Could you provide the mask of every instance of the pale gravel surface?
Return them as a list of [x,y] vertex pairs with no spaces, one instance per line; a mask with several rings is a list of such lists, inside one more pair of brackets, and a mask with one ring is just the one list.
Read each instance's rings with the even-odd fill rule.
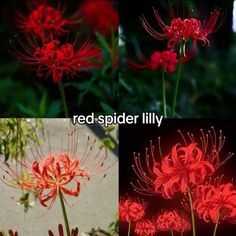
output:
[[[78,226],[81,233],[89,231],[93,227],[99,226],[106,230],[108,226],[113,220],[115,214],[118,210],[118,162],[107,171],[107,176],[100,183],[83,185],[79,197],[67,197],[68,202],[74,206],[70,207],[67,207],[67,209],[71,226]],[[62,215],[58,199],[51,209],[49,211],[38,203],[25,215],[23,211],[23,207],[19,205],[13,200],[11,198],[19,199],[20,193],[18,190],[9,187],[2,183],[0,183],[0,227],[17,229],[19,233],[19,236],[47,236],[47,230],[51,229],[56,233],[58,223],[63,223]],[[48,130],[50,134],[51,146],[52,150],[57,150],[60,145],[61,138],[66,137],[67,133],[73,129],[73,126],[69,124],[69,120],[63,119],[43,119],[45,130]],[[79,151],[83,151],[87,140],[86,138],[89,133],[89,137],[94,137],[93,132],[86,126],[84,125],[79,128],[80,132],[79,145]],[[119,159],[111,152],[109,152],[108,165]],[[48,148],[48,144],[42,145],[43,151],[47,152]],[[29,151],[29,156],[31,155]]]

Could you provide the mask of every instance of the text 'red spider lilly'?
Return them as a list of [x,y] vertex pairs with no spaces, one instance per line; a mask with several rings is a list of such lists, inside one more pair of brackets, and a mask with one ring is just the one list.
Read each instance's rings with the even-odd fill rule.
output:
[[74,131],[68,134],[68,146],[64,152],[63,139],[60,147],[56,152],[52,152],[50,146],[50,140],[49,143],[49,154],[44,154],[40,146],[35,146],[35,150],[31,149],[33,159],[27,158],[23,160],[16,159],[16,161],[20,167],[16,171],[7,164],[2,163],[2,167],[5,171],[7,175],[2,177],[2,181],[8,185],[8,186],[27,191],[38,199],[42,206],[50,208],[59,196],[65,223],[67,235],[70,236],[70,229],[65,206],[64,202],[66,202],[65,195],[78,197],[81,189],[81,181],[90,181],[92,177],[96,175],[98,176],[102,174],[102,177],[98,182],[103,179],[106,175],[103,173],[113,165],[106,168],[104,164],[107,158],[107,152],[105,147],[103,144],[96,148],[96,139],[93,140],[88,137],[86,146],[81,156],[78,153],[78,140],[79,136],[77,130]]
[[182,64],[182,60],[186,55],[186,45],[191,39],[195,48],[197,45],[197,41],[201,41],[205,46],[210,46],[210,42],[208,38],[211,34],[215,32],[222,25],[223,19],[221,12],[216,8],[212,11],[209,18],[205,21],[199,17],[193,17],[191,11],[187,17],[185,15],[185,6],[183,6],[183,17],[176,16],[175,12],[172,6],[168,0],[169,14],[170,21],[167,25],[162,19],[157,9],[153,9],[157,24],[161,31],[155,30],[148,22],[145,16],[140,17],[141,23],[145,30],[154,38],[158,40],[168,40],[167,47],[170,49],[174,49],[179,44],[179,61],[177,67],[177,75],[174,92],[173,101],[171,111],[171,117],[173,118],[175,115],[176,102],[177,98],[179,83],[181,72]]
[[78,34],[73,43],[68,43],[70,42],[63,43],[55,39],[50,41],[46,43],[36,39],[32,36],[26,35],[24,41],[17,36],[17,41],[20,48],[18,49],[14,48],[11,52],[15,57],[18,60],[26,65],[30,66],[34,70],[37,72],[37,76],[47,78],[51,76],[54,83],[58,83],[61,96],[62,104],[64,109],[65,117],[69,117],[67,104],[65,94],[64,88],[62,80],[64,76],[71,78],[78,76],[83,73],[102,66],[102,54],[98,48],[94,47],[90,39],[88,39],[83,43],[79,46]]
[[226,157],[222,158],[220,154],[225,142],[225,138],[220,130],[218,135],[213,127],[207,132],[205,132],[201,129],[198,136],[188,133],[185,135],[180,131],[178,131],[181,137],[180,141],[172,146],[165,156],[163,156],[161,147],[160,136],[158,139],[158,150],[156,150],[151,140],[150,148],[146,148],[146,152],[144,158],[139,154],[134,153],[134,163],[132,166],[134,171],[138,178],[136,184],[132,183],[131,184],[136,192],[145,195],[161,195],[165,198],[169,199],[174,198],[177,193],[185,193],[188,195],[191,213],[193,235],[195,235],[195,224],[192,205],[192,190],[195,186],[204,182],[206,178],[214,174],[219,167],[223,165],[233,154],[229,153]]

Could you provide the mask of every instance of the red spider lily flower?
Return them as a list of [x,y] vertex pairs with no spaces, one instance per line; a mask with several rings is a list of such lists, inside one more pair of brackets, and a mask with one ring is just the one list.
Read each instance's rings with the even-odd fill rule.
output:
[[219,131],[219,136],[217,137],[216,132],[212,126],[212,130],[205,133],[201,129],[198,140],[195,139],[193,134],[187,133],[187,138],[179,131],[182,138],[180,142],[172,146],[171,150],[163,158],[161,149],[160,136],[158,140],[159,154],[161,159],[157,161],[158,155],[154,150],[152,142],[150,144],[150,149],[146,149],[145,161],[146,169],[142,163],[142,158],[134,153],[134,163],[133,168],[138,178],[136,186],[132,183],[131,183],[136,191],[145,195],[153,195],[160,194],[165,198],[173,198],[178,193],[186,193],[194,186],[200,184],[209,176],[210,176],[234,154],[230,153],[222,162],[220,159],[220,152],[224,145],[225,139],[222,134],[222,131]]
[[[81,184],[79,183],[83,180],[90,180],[92,176],[96,175],[105,171],[104,163],[107,158],[107,153],[104,146],[100,146],[98,150],[94,150],[94,147],[97,141],[88,139],[86,147],[83,155],[80,159],[77,154],[78,138],[77,130],[69,136],[69,149],[66,153],[61,151],[44,156],[40,153],[40,158],[36,158],[35,154],[32,152],[34,156],[34,161],[27,159],[24,161],[17,159],[17,163],[21,166],[21,172],[19,173],[12,169],[8,164],[4,169],[10,178],[10,179],[4,176],[2,180],[3,182],[12,187],[26,190],[34,195],[44,207],[48,207],[50,208],[55,201],[59,193],[61,193],[72,196],[79,196]],[[37,155],[39,155],[40,151],[36,150]]]
[[169,72],[169,73],[173,73],[175,70],[176,66],[178,63],[177,54],[172,50],[166,50],[161,52],[157,51],[154,51],[151,56],[149,60],[142,55],[140,58],[143,63],[144,64],[138,64],[131,61],[126,61],[127,65],[136,70],[141,70],[145,69],[156,70],[160,68],[160,67],[165,70]]
[[137,221],[144,217],[145,213],[145,209],[147,205],[143,202],[134,200],[130,198],[126,199],[121,199],[119,205],[119,220],[121,221],[132,222]]
[[37,36],[41,38],[43,42],[46,41],[51,40],[54,35],[58,35],[59,36],[66,32],[68,32],[67,28],[71,28],[78,24],[80,21],[75,13],[72,17],[68,18],[64,18],[63,13],[64,10],[57,9],[51,6],[49,6],[45,3],[46,4],[35,4],[36,8],[31,11],[29,15],[23,15],[22,13],[18,13],[17,18],[16,20],[18,29],[22,32],[27,33],[32,33]]
[[[57,236],[64,236],[65,235],[64,232],[63,227],[60,223],[58,226],[58,231],[59,235]],[[71,232],[70,236],[78,236],[79,235],[79,231],[77,227],[76,228],[71,230]],[[48,232],[48,236],[54,236],[53,232],[50,230]]]
[[84,3],[80,8],[79,12],[80,12],[82,20],[92,29],[96,31],[105,36],[109,36],[110,35],[112,31],[117,32],[118,30],[118,25],[119,21],[117,12],[114,8],[110,0],[100,0],[99,2],[92,0],[88,0],[84,2]]
[[23,44],[23,41],[18,38],[18,41],[21,47],[22,51],[17,50],[15,49],[12,53],[19,61],[23,63],[32,67],[37,72],[37,76],[42,77],[48,78],[52,75],[53,83],[59,83],[62,79],[63,75],[72,78],[82,72],[88,71],[95,68],[101,67],[102,63],[101,64],[102,57],[101,53],[99,49],[93,47],[89,40],[85,41],[79,49],[77,49],[77,37],[73,44],[69,43],[61,44],[59,40],[53,40],[40,46],[39,42],[34,39],[30,37],[27,37],[27,42]]
[[153,10],[157,23],[160,28],[162,32],[158,32],[151,27],[144,16],[141,17],[141,24],[150,35],[154,38],[158,40],[168,40],[168,48],[173,49],[181,40],[185,43],[192,38],[194,42],[194,46],[196,46],[198,40],[202,41],[204,45],[210,46],[210,43],[208,39],[208,36],[213,33],[221,26],[222,22],[220,15],[221,15],[219,10],[215,9],[211,12],[210,18],[206,21],[202,21],[198,19],[190,17],[186,18],[176,17],[173,10],[172,6],[169,6],[169,10],[170,24],[165,24],[162,20],[158,11],[154,8]]
[[193,197],[193,206],[196,212],[200,219],[202,219],[207,222],[219,223],[223,221],[226,221],[231,223],[236,224],[236,190],[235,186],[231,183],[223,184],[206,184],[198,185],[195,190]]
[[178,232],[185,232],[190,231],[191,227],[191,224],[187,217],[182,213],[177,210],[173,210],[171,211],[165,211],[156,217],[156,227],[158,231],[170,231],[170,230]]
[[156,232],[156,228],[153,222],[149,220],[141,220],[136,223],[134,231],[137,235],[142,236],[153,236]]

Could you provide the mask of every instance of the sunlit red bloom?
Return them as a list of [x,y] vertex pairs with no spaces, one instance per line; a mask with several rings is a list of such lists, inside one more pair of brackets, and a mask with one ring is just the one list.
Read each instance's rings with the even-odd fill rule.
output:
[[32,33],[37,36],[39,36],[42,40],[43,41],[47,41],[51,39],[55,35],[61,35],[66,32],[68,32],[68,28],[70,28],[73,26],[77,25],[79,22],[78,16],[76,14],[69,18],[66,18],[63,16],[64,10],[57,9],[51,6],[49,6],[45,4],[35,4],[35,9],[32,10],[29,14],[30,15],[25,15],[21,13],[18,13],[16,21],[17,21],[17,26],[19,30],[25,33]]
[[154,38],[158,40],[168,40],[168,47],[172,49],[181,41],[187,42],[188,40],[193,39],[194,45],[195,47],[197,44],[197,40],[202,41],[204,45],[210,45],[209,41],[208,36],[216,31],[221,25],[220,15],[221,15],[219,10],[215,9],[211,12],[210,18],[206,21],[202,21],[198,19],[190,17],[186,18],[176,17],[173,9],[170,5],[169,10],[170,23],[166,24],[163,22],[159,13],[156,9],[153,9],[154,13],[157,23],[160,28],[162,32],[159,32],[153,29],[147,21],[145,17],[141,17],[141,22],[146,31]]
[[[60,234],[55,234],[55,236],[62,236],[66,235],[64,233],[63,227],[60,223],[58,226],[58,233]],[[76,228],[71,230],[71,232],[70,236],[77,236],[79,235],[79,231],[77,227]],[[54,234],[50,229],[48,232],[48,236],[54,236]]]
[[177,210],[173,210],[171,211],[165,211],[156,217],[156,227],[158,231],[170,231],[170,230],[178,232],[185,232],[190,231],[191,227],[191,224],[186,215],[185,215]]
[[135,227],[134,231],[137,235],[142,236],[153,236],[156,232],[156,228],[153,222],[149,220],[142,220],[138,221],[135,225]]
[[92,29],[96,31],[105,36],[111,35],[112,29],[114,32],[118,31],[118,25],[119,21],[118,18],[118,14],[116,10],[114,8],[111,1],[107,0],[100,0],[99,2],[92,0],[86,0],[80,8],[79,12],[80,12],[82,20]]
[[218,185],[206,184],[198,185],[193,195],[193,206],[196,212],[200,219],[202,219],[207,222],[219,223],[223,221],[226,221],[231,223],[236,224],[236,189],[231,182],[226,184],[216,184]]
[[177,54],[172,50],[166,50],[161,52],[157,51],[154,51],[151,56],[149,60],[142,55],[141,58],[140,58],[143,63],[144,64],[138,64],[134,62],[131,61],[127,61],[128,66],[136,70],[150,69],[151,70],[157,70],[160,68],[161,68],[169,72],[169,73],[173,73],[175,70],[176,66],[178,63]]
[[62,44],[59,40],[52,40],[48,43],[44,43],[41,45],[34,39],[28,36],[25,44],[18,38],[19,45],[21,46],[21,50],[14,50],[13,55],[20,61],[25,64],[30,66],[37,71],[37,76],[47,78],[52,75],[53,83],[59,83],[64,75],[70,78],[72,78],[82,72],[88,71],[95,68],[101,67],[101,61],[102,57],[101,53],[99,49],[93,47],[89,40],[83,43],[79,50],[77,47],[77,38],[73,44],[67,43]]
[[122,221],[126,221],[128,222],[133,221],[131,222],[137,221],[143,218],[145,214],[145,211],[146,205],[144,202],[131,199],[132,198],[127,198],[125,199],[121,199],[119,203],[119,220]]
[[[150,149],[147,148],[145,158],[141,158],[139,153],[138,155],[134,154],[134,163],[133,168],[138,178],[136,185],[132,184],[137,192],[148,195],[160,194],[166,198],[173,198],[178,193],[186,193],[194,186],[202,183],[207,177],[212,175],[215,171],[229,159],[232,155],[230,152],[222,162],[220,159],[220,152],[223,147],[225,139],[223,136],[221,131],[219,131],[219,136],[216,135],[214,128],[206,133],[200,130],[200,136],[196,140],[193,134],[187,133],[187,138],[179,131],[182,138],[179,142],[172,146],[170,151],[163,157],[161,149],[160,136],[158,140],[158,152],[155,152],[152,141],[150,145]],[[160,157],[158,161],[158,156]]]
[[[84,153],[81,158],[77,155],[78,137],[77,132],[73,132],[70,137],[69,146],[68,144],[69,150],[64,152],[61,151],[50,154],[46,156],[41,156],[37,159],[36,155],[39,155],[41,149],[36,151],[33,153],[35,160],[26,159],[26,161],[16,160],[21,168],[21,172],[19,173],[11,168],[9,165],[5,166],[5,170],[8,175],[3,177],[2,181],[12,187],[23,189],[31,193],[36,197],[37,197],[41,204],[46,207],[51,207],[60,192],[64,195],[79,196],[81,186],[80,182],[86,180],[90,180],[92,176],[104,172],[104,162],[107,157],[107,153],[103,145],[96,151],[94,147],[96,141],[88,139]],[[8,178],[9,175],[11,179]]]

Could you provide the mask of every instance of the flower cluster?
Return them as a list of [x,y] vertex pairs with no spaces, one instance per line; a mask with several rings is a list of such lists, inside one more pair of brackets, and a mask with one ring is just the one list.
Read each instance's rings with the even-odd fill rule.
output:
[[210,176],[224,163],[232,156],[231,152],[222,162],[219,157],[219,154],[224,144],[224,138],[220,130],[218,138],[214,129],[212,126],[212,130],[205,133],[201,129],[200,132],[201,136],[197,141],[192,134],[188,133],[186,138],[179,130],[183,142],[179,142],[172,146],[167,155],[163,157],[160,145],[160,137],[159,140],[159,147],[160,161],[154,151],[154,147],[151,141],[150,150],[147,149],[145,158],[146,158],[147,171],[143,168],[140,159],[140,155],[134,154],[134,170],[139,180],[137,185],[133,185],[136,191],[142,193],[151,195],[160,194],[165,198],[173,198],[178,193],[184,193],[188,192],[190,188],[204,182],[208,176]]
[[137,70],[144,69],[156,70],[160,67],[165,70],[169,72],[169,73],[173,73],[175,70],[176,66],[178,63],[177,54],[172,50],[166,50],[161,52],[157,51],[154,51],[151,56],[149,60],[142,56],[141,61],[144,63],[142,64],[138,64],[131,61],[127,61],[127,64],[132,68]]
[[119,219],[120,221],[133,222],[140,220],[145,215],[145,211],[146,205],[144,202],[140,201],[136,201],[131,199],[132,198],[129,198],[125,199],[121,199],[120,203],[119,204]]
[[141,220],[136,223],[134,231],[137,235],[142,236],[153,236],[156,232],[156,227],[152,221],[148,220]]
[[20,61],[28,65],[33,67],[37,72],[37,76],[47,78],[52,76],[54,83],[59,83],[62,79],[65,74],[69,77],[73,77],[82,71],[87,71],[91,69],[96,68],[101,66],[102,55],[98,48],[93,48],[89,40],[88,40],[78,49],[75,48],[75,44],[67,43],[63,44],[58,40],[51,40],[50,42],[39,45],[39,43],[31,38],[27,37],[28,47],[24,47],[22,41],[18,40],[22,46],[22,51],[13,52],[16,58]]
[[[65,75],[68,78],[72,78],[79,75],[83,72],[86,72],[96,68],[100,68],[104,63],[104,59],[100,50],[93,45],[90,39],[85,40],[82,44],[78,42],[78,37],[71,43],[67,37],[66,43],[63,36],[67,34],[68,35],[82,24],[82,22],[92,27],[94,31],[98,31],[105,35],[111,34],[112,30],[116,31],[118,27],[118,16],[111,2],[103,0],[97,4],[97,2],[91,1],[87,1],[79,7],[71,17],[64,17],[66,8],[59,7],[59,3],[57,8],[51,6],[45,1],[42,3],[33,4],[33,6],[29,7],[30,11],[29,14],[18,13],[16,20],[16,25],[20,33],[24,35],[21,40],[17,35],[17,41],[20,49],[14,48],[11,53],[21,62],[31,67],[37,72],[37,76],[47,78],[52,76],[53,82],[56,83],[60,83]],[[103,14],[106,9],[107,15]],[[100,6],[102,10],[98,10]]]
[[[102,173],[105,169],[104,162],[107,158],[107,153],[104,146],[100,146],[98,150],[95,150],[94,145],[96,144],[95,140],[88,139],[86,148],[82,157],[77,156],[77,146],[78,138],[77,131],[74,131],[69,137],[70,139],[69,144],[70,150],[63,152],[50,153],[49,155],[37,158],[34,153],[35,160],[27,159],[23,161],[16,159],[17,163],[21,166],[21,172],[13,170],[9,165],[5,165],[5,170],[8,177],[4,176],[2,180],[4,182],[8,185],[17,188],[28,191],[38,198],[39,202],[45,207],[51,207],[59,195],[62,194],[73,196],[79,196],[81,187],[81,181],[86,180],[90,180],[92,176]],[[40,150],[36,150],[36,154],[40,154]]]
[[[141,55],[139,47],[135,47],[136,53],[142,63],[138,64],[129,60],[125,60],[130,68],[136,70],[143,70],[145,69],[154,71],[160,69],[161,73],[160,77],[162,81],[161,88],[162,99],[163,117],[166,118],[169,116],[167,107],[168,99],[166,97],[166,91],[168,87],[165,85],[167,72],[172,73],[176,72],[176,78],[174,85],[172,104],[170,111],[170,116],[174,119],[176,108],[180,77],[181,79],[182,64],[191,59],[196,53],[197,42],[200,41],[205,45],[209,46],[210,44],[208,37],[220,27],[222,22],[220,10],[214,9],[207,21],[203,21],[190,15],[186,18],[185,10],[183,4],[183,13],[184,17],[175,16],[173,7],[169,4],[169,11],[170,23],[168,24],[164,23],[160,16],[159,12],[155,9],[153,9],[156,20],[161,32],[154,29],[148,22],[145,16],[140,16],[141,24],[148,34],[158,40],[167,40],[166,47],[168,49],[161,52],[157,51],[153,51],[149,59],[142,55]],[[179,5],[177,10],[179,14]],[[193,46],[191,46],[191,42],[193,42]],[[178,1],[175,2],[178,6]]]
[[194,195],[193,206],[196,212],[200,219],[202,219],[207,222],[211,221],[216,224],[221,223],[219,222],[225,221],[236,224],[236,189],[232,183],[220,184],[218,183],[217,185],[209,184],[203,184],[196,187]]
[[197,42],[198,40],[202,41],[205,45],[211,45],[207,37],[218,29],[221,23],[219,23],[220,19],[220,10],[214,9],[209,18],[206,22],[202,22],[198,19],[190,17],[182,19],[181,17],[177,17],[175,16],[173,8],[169,5],[170,19],[170,24],[168,25],[164,23],[160,16],[159,12],[155,9],[153,9],[154,13],[157,23],[160,28],[162,32],[161,33],[153,29],[147,21],[145,17],[141,17],[141,21],[142,25],[149,34],[154,38],[158,40],[168,40],[167,48],[173,49],[177,44],[181,42],[181,41],[185,43],[191,39],[194,41],[194,46],[197,46]]
[[170,211],[166,210],[154,217],[152,220],[148,219],[146,212],[147,204],[138,200],[134,200],[130,198],[121,198],[119,205],[119,217],[120,225],[122,221],[123,222],[127,222],[129,225],[129,229],[133,228],[134,234],[141,236],[154,236],[157,232],[172,231],[181,232],[181,233],[189,231],[191,229],[191,225],[188,219],[187,215],[178,210],[174,210]]
[[[160,137],[158,139],[158,148],[156,150],[154,145],[150,141],[150,148],[146,148],[145,159],[139,154],[134,153],[134,163],[132,167],[138,179],[136,184],[130,182],[135,191],[143,195],[157,195],[167,199],[173,199],[180,196],[183,200],[182,205],[186,211],[190,216],[178,210],[164,210],[155,217],[154,224],[156,228],[156,232],[169,231],[173,234],[173,230],[182,234],[192,229],[194,235],[196,235],[195,217],[202,219],[206,222],[211,222],[215,224],[214,235],[215,235],[218,225],[223,222],[227,222],[232,224],[236,224],[236,189],[233,182],[228,182],[222,183],[222,178],[215,177],[213,182],[212,177],[217,171],[234,153],[229,153],[223,157],[222,151],[225,141],[222,131],[216,132],[213,126],[209,131],[205,132],[201,129],[198,137],[189,132],[185,134],[178,130],[181,138],[178,142],[171,146],[170,150],[164,156],[162,151]],[[164,147],[169,147],[166,143]],[[150,229],[150,236],[152,234]]]
[[170,231],[170,230],[178,232],[185,232],[190,231],[191,227],[190,221],[188,220],[187,216],[177,210],[174,210],[170,211],[164,211],[156,217],[156,223],[158,232],[159,231]]
[[34,9],[27,15],[21,14],[23,13],[18,13],[18,16],[16,20],[18,29],[24,33],[31,33],[36,36],[40,37],[43,42],[47,41],[51,39],[55,36],[59,36],[69,31],[67,29],[73,26],[75,27],[81,21],[76,14],[70,18],[64,18],[62,9],[57,9],[44,3],[44,4],[35,5],[35,9]]
[[[144,69],[157,70],[160,66],[168,72],[173,73],[178,62],[180,60],[181,63],[185,62],[191,59],[195,55],[192,52],[193,50],[186,51],[185,47],[187,42],[191,39],[193,39],[193,43],[196,48],[198,40],[202,41],[205,45],[210,45],[210,42],[207,37],[218,29],[221,24],[217,24],[220,20],[220,14],[219,10],[215,9],[211,14],[209,20],[203,23],[198,19],[191,17],[182,19],[181,17],[175,17],[173,7],[169,5],[170,19],[170,25],[166,25],[162,20],[159,13],[156,9],[153,9],[158,25],[161,29],[163,33],[158,32],[152,28],[144,16],[141,17],[141,23],[145,30],[154,38],[158,40],[168,40],[167,47],[169,49],[162,52],[154,51],[151,56],[149,60],[142,56],[140,60],[144,63],[141,65],[128,61],[128,65],[135,69]],[[176,45],[181,44],[182,41],[182,46],[180,46],[180,52],[179,59],[177,59],[178,54],[173,51]]]

